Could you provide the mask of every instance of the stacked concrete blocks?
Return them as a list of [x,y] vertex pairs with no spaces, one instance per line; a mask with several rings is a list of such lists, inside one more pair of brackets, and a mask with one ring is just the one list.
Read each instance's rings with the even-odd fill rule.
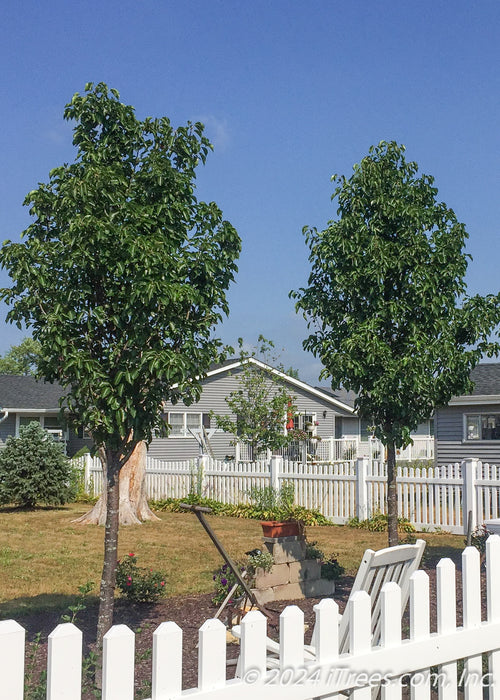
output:
[[263,537],[264,547],[273,555],[274,565],[268,573],[262,569],[257,569],[254,592],[261,606],[273,601],[286,600],[294,600],[304,598],[333,595],[335,588],[334,582],[321,578],[321,565],[319,561],[314,559],[306,559],[306,543],[304,535],[274,538]]

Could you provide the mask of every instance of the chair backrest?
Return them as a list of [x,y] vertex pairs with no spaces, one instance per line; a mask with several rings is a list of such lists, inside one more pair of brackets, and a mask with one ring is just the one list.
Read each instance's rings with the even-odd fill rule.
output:
[[339,646],[340,653],[348,652],[349,642],[349,616],[347,607],[353,594],[357,591],[365,591],[370,594],[372,615],[372,644],[377,645],[380,640],[381,613],[380,600],[380,593],[384,584],[388,582],[395,582],[401,587],[401,616],[403,615],[409,596],[410,576],[418,569],[426,543],[420,539],[414,544],[409,544],[386,548],[376,552],[370,549],[366,550],[356,576],[345,611],[340,624],[339,635],[340,635]]

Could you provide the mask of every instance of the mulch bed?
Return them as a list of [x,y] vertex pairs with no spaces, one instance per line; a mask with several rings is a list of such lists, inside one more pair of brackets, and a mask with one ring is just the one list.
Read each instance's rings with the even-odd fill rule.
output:
[[[137,700],[150,697],[152,634],[162,621],[175,621],[183,629],[183,688],[196,687],[198,663],[198,630],[204,622],[214,616],[216,609],[211,601],[212,594],[169,597],[154,605],[131,604],[121,599],[116,600],[114,624],[127,624],[136,634],[136,662],[135,679]],[[33,676],[32,685],[36,686],[40,674],[46,665],[47,636],[60,621],[59,614],[52,612],[35,614],[18,620],[27,631],[26,674]],[[308,632],[306,636],[306,642],[314,624],[314,606],[321,599],[314,598],[271,604],[266,607],[271,613],[271,620],[268,624],[268,634],[277,639],[279,613],[288,605],[296,604],[303,610]],[[92,643],[95,637],[97,610],[94,606],[79,613],[76,624],[83,631],[85,654],[92,650]],[[337,584],[334,597],[342,613],[349,596],[353,581],[352,577],[343,577]],[[431,627],[435,629],[436,612],[435,597],[435,561],[427,562],[425,567],[431,578]],[[456,560],[457,568],[457,608],[461,609],[460,562]],[[237,657],[239,647],[235,644],[228,644],[228,659]],[[86,700],[96,699],[89,682],[82,698]],[[234,666],[228,666],[228,678],[234,677]],[[46,696],[33,693],[28,698],[35,700]],[[403,629],[408,630],[408,621],[403,619]],[[462,623],[460,613],[456,624]]]

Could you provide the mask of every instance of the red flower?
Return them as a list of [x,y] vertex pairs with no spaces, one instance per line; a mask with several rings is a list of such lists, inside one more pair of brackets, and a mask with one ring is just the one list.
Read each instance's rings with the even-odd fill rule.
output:
[[129,553],[128,557],[129,556],[130,557],[134,557],[134,553]]

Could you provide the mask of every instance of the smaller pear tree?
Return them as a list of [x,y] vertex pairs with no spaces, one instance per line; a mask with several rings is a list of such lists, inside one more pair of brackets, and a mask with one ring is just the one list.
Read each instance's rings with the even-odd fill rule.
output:
[[[241,367],[238,377],[239,388],[231,392],[226,401],[231,413],[223,416],[214,415],[217,427],[236,436],[234,441],[249,445],[252,458],[256,458],[258,454],[266,450],[276,451],[288,444],[292,438],[286,428],[287,418],[295,413],[294,397],[280,376],[274,370],[284,371],[282,366],[271,367],[277,360],[274,351],[274,343],[260,335],[258,339],[259,346],[250,351],[245,350],[243,339],[239,337],[238,342],[240,353]],[[257,366],[248,359],[262,357],[263,365]]]

